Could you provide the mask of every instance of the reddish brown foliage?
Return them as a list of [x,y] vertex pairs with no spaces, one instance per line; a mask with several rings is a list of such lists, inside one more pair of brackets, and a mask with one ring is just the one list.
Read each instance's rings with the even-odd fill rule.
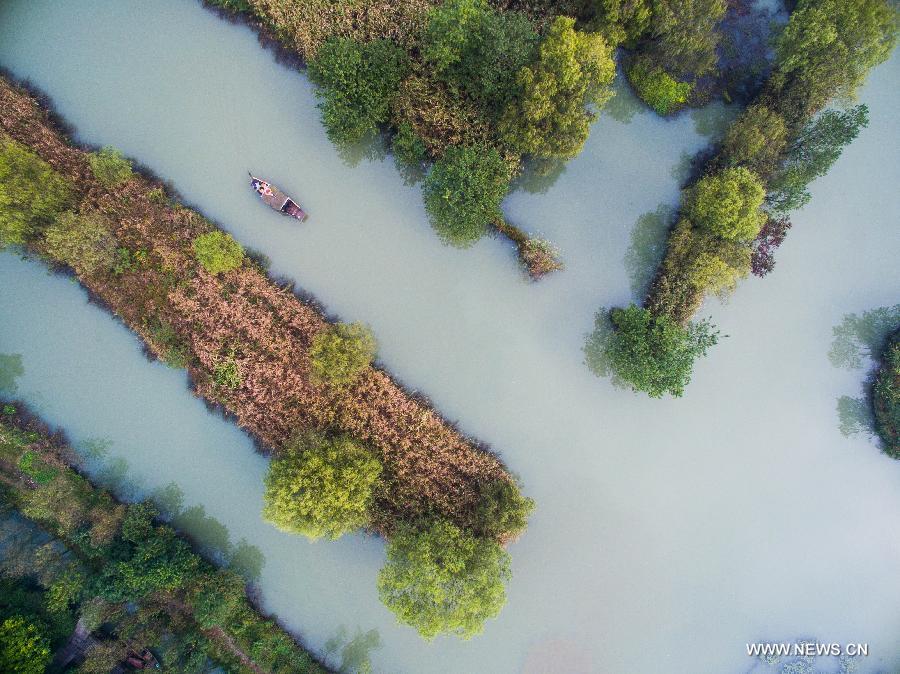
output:
[[[158,357],[164,355],[165,345],[154,343],[150,326],[164,320],[189,349],[189,369],[197,394],[235,414],[239,424],[275,451],[295,432],[311,428],[335,428],[369,443],[383,456],[385,481],[379,492],[374,528],[389,535],[398,518],[409,519],[428,513],[440,513],[464,527],[472,525],[480,484],[509,477],[498,459],[455,431],[428,406],[410,396],[385,373],[370,367],[350,389],[336,390],[310,383],[308,348],[314,335],[327,325],[319,311],[273,283],[251,264],[216,277],[205,272],[191,254],[191,239],[212,228],[211,224],[192,210],[164,204],[148,195],[159,186],[138,175],[112,193],[95,180],[85,158],[85,152],[72,146],[48,121],[48,116],[31,96],[0,79],[0,130],[28,146],[77,185],[83,208],[96,208],[110,215],[119,245],[146,252],[146,261],[120,275],[101,272],[80,281],[141,337]],[[242,384],[234,390],[216,386],[212,376],[213,366],[227,354],[236,360]]]

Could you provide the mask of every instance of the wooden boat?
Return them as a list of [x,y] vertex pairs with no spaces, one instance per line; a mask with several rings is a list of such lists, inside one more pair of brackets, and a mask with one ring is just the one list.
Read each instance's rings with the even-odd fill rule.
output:
[[252,173],[250,173],[251,185],[263,201],[265,203],[273,209],[303,222],[308,217],[306,212],[294,201],[276,187],[265,181],[252,175]]

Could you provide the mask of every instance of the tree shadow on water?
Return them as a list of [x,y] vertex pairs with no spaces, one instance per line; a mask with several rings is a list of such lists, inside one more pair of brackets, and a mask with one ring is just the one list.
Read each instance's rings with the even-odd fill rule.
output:
[[364,632],[358,627],[353,638],[348,639],[348,631],[345,626],[341,626],[336,634],[326,642],[324,647],[326,664],[333,654],[337,654],[341,660],[336,670],[344,674],[368,674],[372,671],[371,658],[371,653],[381,648],[383,644],[378,630],[374,629]]
[[862,369],[867,361],[876,363],[873,369],[861,383],[863,395],[859,397],[841,396],[837,401],[838,430],[846,437],[862,435],[872,439],[877,437],[874,414],[872,408],[872,388],[877,370],[877,361],[881,359],[888,337],[900,323],[900,304],[897,305],[880,307],[859,314],[851,313],[844,316],[840,324],[833,328],[833,341],[827,356],[834,367],[853,371]]
[[647,291],[655,272],[665,253],[668,230],[675,211],[672,207],[662,204],[654,211],[645,213],[636,220],[631,236],[631,243],[623,260],[630,279],[631,292],[637,298],[642,297]]
[[352,168],[356,167],[363,161],[381,161],[386,157],[389,151],[389,146],[386,137],[380,133],[372,133],[356,143],[350,144],[335,144],[339,156],[343,163]]
[[624,75],[620,73],[616,78],[613,86],[614,90],[614,96],[606,104],[601,114],[607,114],[615,120],[623,124],[629,124],[635,115],[644,108],[643,104],[634,94],[627,82]]
[[6,354],[0,353],[0,394],[10,396],[14,395],[18,389],[16,380],[24,374],[24,368],[21,354]]
[[859,314],[851,313],[844,316],[840,324],[833,328],[833,341],[827,357],[834,367],[852,370],[862,368],[866,359],[878,360],[881,356],[887,336],[900,324],[900,304],[881,307]]

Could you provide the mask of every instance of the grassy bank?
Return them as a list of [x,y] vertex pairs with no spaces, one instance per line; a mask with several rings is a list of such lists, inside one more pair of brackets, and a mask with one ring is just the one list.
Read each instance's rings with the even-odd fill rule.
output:
[[[389,375],[371,365],[375,344],[360,326],[330,325],[313,305],[272,282],[235,241],[197,213],[170,200],[162,184],[132,172],[129,162],[110,149],[94,153],[72,146],[33,97],[5,80],[0,83],[0,194],[9,206],[0,213],[0,243],[18,244],[58,266],[71,269],[90,293],[140,336],[151,353],[174,367],[186,367],[198,395],[227,411],[275,457],[267,496],[282,512],[269,517],[283,528],[303,532],[306,523],[328,531],[346,530],[351,522],[391,538],[398,531],[407,537],[427,533],[436,522],[445,523],[478,550],[482,543],[492,550],[523,532],[529,505],[499,460],[476,442],[460,434],[423,401],[407,393]],[[329,501],[341,505],[339,509],[310,511],[306,505]],[[498,583],[506,557],[500,556],[495,567]],[[336,475],[360,479],[356,481],[331,479]],[[312,456],[325,456],[313,465]]]
[[702,171],[683,192],[681,206],[670,233],[667,250],[643,307],[633,306],[598,315],[598,325],[587,346],[588,364],[599,374],[609,373],[630,387],[658,396],[668,393],[680,396],[690,379],[693,361],[715,343],[718,334],[705,322],[689,323],[708,294],[728,295],[747,274],[766,275],[774,266],[773,252],[784,239],[791,225],[787,213],[809,202],[808,184],[826,173],[868,120],[866,107],[824,110],[831,101],[851,99],[871,68],[887,59],[896,41],[897,11],[885,0],[806,0],[799,2],[775,44],[775,66],[759,94],[727,131],[721,143],[701,158]]
[[[273,621],[258,614],[246,596],[243,578],[230,571],[217,569],[202,559],[178,533],[158,520],[156,510],[147,503],[127,505],[93,485],[72,467],[78,463],[75,452],[17,405],[4,404],[0,418],[0,499],[48,532],[60,544],[48,543],[32,550],[15,544],[4,553],[2,617],[18,616],[34,626],[44,647],[35,657],[49,664],[52,651],[63,649],[76,625],[93,640],[80,667],[79,672],[108,672],[129,654],[152,646],[167,671],[206,672],[207,659],[231,672],[325,672],[324,668]],[[51,671],[59,670],[60,653]]]

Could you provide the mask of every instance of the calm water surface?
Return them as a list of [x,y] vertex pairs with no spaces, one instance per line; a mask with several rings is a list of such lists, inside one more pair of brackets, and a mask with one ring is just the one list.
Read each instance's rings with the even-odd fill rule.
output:
[[[897,153],[900,59],[877,68],[863,93],[873,121],[826,178],[815,183],[813,203],[797,216],[773,277],[745,282],[727,305],[712,301],[706,310],[728,336],[699,366],[685,399],[655,401],[617,389],[585,370],[580,349],[596,308],[630,301],[653,266],[659,219],[641,216],[676,202],[685,157],[702,147],[727,114],[717,107],[666,122],[638,110],[625,94],[595,126],[584,152],[544,193],[517,192],[505,203],[509,219],[558,243],[568,268],[536,285],[523,279],[510,245],[488,238],[466,252],[444,247],[428,227],[417,187],[404,185],[390,158],[348,164],[324,138],[309,81],[274,62],[249,30],[226,23],[188,0],[60,2],[8,0],[0,5],[0,64],[47,92],[83,142],[116,145],[174,183],[183,195],[246,244],[271,256],[273,272],[291,277],[343,319],[370,322],[381,342],[380,360],[404,382],[429,394],[439,409],[497,450],[539,505],[526,536],[512,547],[514,574],[505,611],[471,642],[442,637],[426,644],[381,606],[374,586],[384,545],[363,535],[314,544],[279,532],[259,520],[265,463],[242,432],[189,395],[184,374],[144,360],[136,340],[71,282],[9,252],[0,255],[0,353],[22,355],[16,391],[85,448],[105,446],[101,468],[126,475],[124,491],[138,496],[175,481],[186,502],[223,524],[231,543],[257,547],[265,561],[259,581],[265,605],[322,654],[336,635],[378,630],[382,646],[371,653],[377,672],[772,672],[745,656],[746,641],[811,638],[869,643],[860,672],[900,669],[900,467],[863,438],[847,439],[837,431],[836,398],[856,392],[863,373],[832,369],[827,358],[832,329],[845,314],[895,302],[900,288]],[[249,168],[299,197],[312,216],[302,227],[263,209],[244,183]]]

